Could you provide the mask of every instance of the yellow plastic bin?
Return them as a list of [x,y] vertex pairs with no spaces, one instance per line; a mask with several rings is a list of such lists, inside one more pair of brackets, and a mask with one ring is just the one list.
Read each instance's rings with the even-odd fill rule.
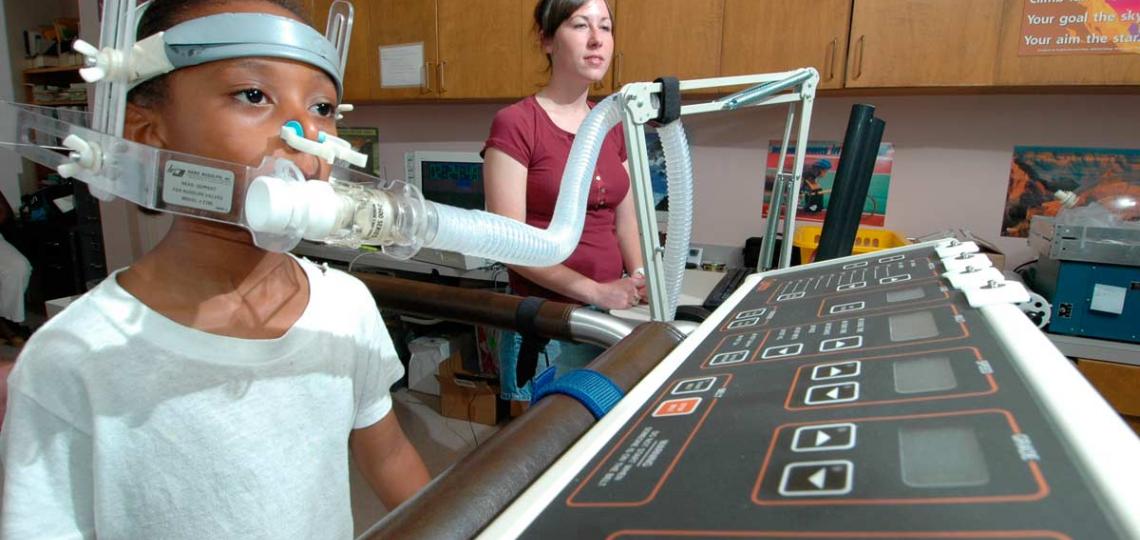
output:
[[[909,243],[903,236],[893,230],[883,229],[858,228],[852,250],[852,254],[859,254],[908,245]],[[801,249],[801,261],[805,263],[812,262],[819,244],[822,227],[818,226],[797,226],[793,238],[793,245]]]

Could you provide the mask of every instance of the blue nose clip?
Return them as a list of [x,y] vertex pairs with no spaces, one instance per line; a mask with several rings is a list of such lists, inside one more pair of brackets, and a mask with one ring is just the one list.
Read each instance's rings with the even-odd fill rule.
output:
[[[299,121],[291,120],[284,124],[284,127],[291,129],[295,133],[297,137],[305,138],[303,126],[301,125]],[[322,131],[318,132],[317,142],[324,143],[326,138],[326,133]]]
[[304,130],[300,122],[295,120],[289,120],[280,129],[279,135],[289,146],[297,150],[316,156],[330,164],[334,164],[339,159],[361,168],[366,167],[368,155],[353,150],[349,142],[345,140],[328,134],[320,130],[316,140],[308,139],[304,136]]

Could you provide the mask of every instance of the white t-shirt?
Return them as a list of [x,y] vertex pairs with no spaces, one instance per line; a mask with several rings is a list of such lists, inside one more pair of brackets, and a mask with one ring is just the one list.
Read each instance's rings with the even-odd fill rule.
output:
[[267,340],[247,340],[214,335],[182,326],[147,308],[118,285],[114,274],[50,321],[27,343],[10,378],[8,410],[0,440],[4,477],[0,537],[16,539],[49,537],[156,538],[352,538],[347,442],[351,430],[371,426],[391,410],[389,388],[404,372],[372,297],[362,283],[340,271],[324,269],[302,260],[310,285],[310,300],[302,316],[283,337]]

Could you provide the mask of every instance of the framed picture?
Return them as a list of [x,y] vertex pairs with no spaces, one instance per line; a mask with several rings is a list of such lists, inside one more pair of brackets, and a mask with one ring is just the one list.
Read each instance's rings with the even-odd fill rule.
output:
[[374,127],[338,127],[337,135],[349,142],[353,149],[368,156],[368,161],[365,169],[354,166],[350,168],[368,174],[378,176],[381,168],[379,161],[379,129]]
[[[799,199],[797,203],[796,221],[820,222],[824,221],[841,155],[841,142],[810,140],[805,151],[805,162]],[[860,224],[878,227],[884,226],[893,165],[893,143],[882,143],[877,154],[873,174],[863,206]],[[779,163],[781,140],[770,140],[768,149],[764,199],[762,215],[766,217]],[[783,166],[785,171],[791,172],[794,162],[795,143],[791,143]]]
[[1117,149],[1037,146],[1014,146],[1001,231],[1001,236],[1027,238],[1033,215],[1055,216],[1062,210],[1063,204],[1053,197],[1058,190],[1071,191],[1077,196],[1075,205],[1081,207],[1096,203],[1102,207],[1107,216],[1111,214],[1124,221],[1140,221],[1140,207],[1135,203],[1140,197],[1140,149]]

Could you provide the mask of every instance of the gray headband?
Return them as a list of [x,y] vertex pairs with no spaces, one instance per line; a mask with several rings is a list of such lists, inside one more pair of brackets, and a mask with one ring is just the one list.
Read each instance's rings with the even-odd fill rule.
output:
[[[268,57],[292,60],[311,65],[327,73],[335,83],[339,98],[343,93],[343,75],[340,68],[340,56],[334,45],[309,25],[291,18],[274,15],[254,13],[223,13],[198,18],[183,22],[144,41],[156,38],[161,40],[171,70],[223,60],[248,57]],[[140,73],[140,77],[132,81],[135,85],[162,73]]]

